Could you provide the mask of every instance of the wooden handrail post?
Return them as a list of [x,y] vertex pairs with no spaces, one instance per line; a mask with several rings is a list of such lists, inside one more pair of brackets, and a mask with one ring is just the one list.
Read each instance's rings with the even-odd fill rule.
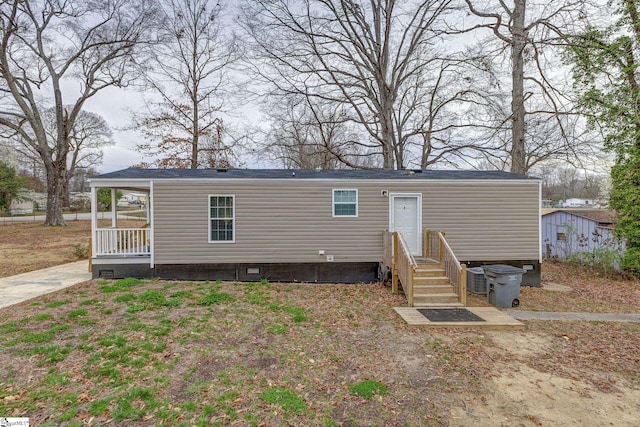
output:
[[[410,267],[410,273],[409,278],[410,284],[407,286],[409,295],[407,295],[408,301],[408,305],[411,307],[415,306],[414,305],[414,277],[415,269],[412,267]],[[404,289],[404,284],[403,287]]]
[[460,286],[460,301],[462,305],[466,307],[467,285],[467,276],[466,271],[467,269],[466,264],[461,264],[461,269]]
[[397,268],[398,262],[398,233],[394,231],[393,234],[392,245],[393,243],[392,250],[393,255],[392,258],[393,259],[392,266],[392,293],[397,295],[398,291],[398,272]]
[[440,264],[441,264],[443,260],[444,238],[444,232],[440,232],[441,236],[439,239],[439,258],[438,260]]
[[429,234],[430,234],[429,229],[425,229],[424,236],[424,258],[427,259],[429,258],[429,254],[430,250],[429,245],[430,247]]

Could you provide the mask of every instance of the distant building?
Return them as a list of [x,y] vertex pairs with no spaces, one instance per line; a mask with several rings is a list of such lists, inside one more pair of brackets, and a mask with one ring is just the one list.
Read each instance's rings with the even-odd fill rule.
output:
[[137,192],[124,192],[122,198],[119,199],[117,205],[118,207],[139,206],[145,206],[147,199],[147,195],[143,193]]
[[617,217],[616,213],[605,209],[560,209],[543,213],[541,220],[541,228],[542,248],[545,258],[562,260],[580,252],[593,252],[597,250],[613,250],[623,253],[625,244],[615,237],[613,230]]
[[561,208],[584,208],[582,207],[590,208],[594,208],[599,207],[598,201],[593,199],[570,198],[560,203]]
[[28,215],[33,214],[34,208],[34,204],[33,200],[21,198],[12,200],[9,211],[9,215]]

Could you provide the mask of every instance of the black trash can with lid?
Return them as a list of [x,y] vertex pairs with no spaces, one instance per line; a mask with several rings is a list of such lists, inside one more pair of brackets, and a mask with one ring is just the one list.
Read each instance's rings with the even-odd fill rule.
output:
[[482,266],[487,283],[487,294],[489,303],[502,308],[515,307],[519,306],[520,286],[523,274],[527,271],[523,269],[509,265],[498,264],[492,265],[484,265]]

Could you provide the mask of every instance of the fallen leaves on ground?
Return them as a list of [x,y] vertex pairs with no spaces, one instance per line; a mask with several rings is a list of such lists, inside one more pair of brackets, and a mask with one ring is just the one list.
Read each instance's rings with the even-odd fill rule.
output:
[[586,269],[559,263],[542,263],[542,284],[558,284],[570,287],[569,292],[550,291],[543,288],[529,287],[521,287],[520,310],[583,312],[604,313],[640,313],[640,281],[636,279],[627,279],[620,277],[612,278],[602,277]]
[[[392,308],[405,302],[383,285],[338,285],[145,281],[116,286],[111,282],[91,281],[0,312],[0,413],[29,415],[33,423],[61,425],[90,418],[99,425],[110,420],[125,425],[152,425],[185,422],[189,425],[220,423],[314,425],[447,425],[448,408],[459,390],[476,391],[490,371],[485,339],[452,333],[433,334],[406,326]],[[387,393],[366,399],[349,391],[350,386],[369,379],[385,386]],[[212,291],[232,296],[211,304],[201,303]],[[274,404],[264,400],[269,393],[283,396]]]
[[[38,222],[20,222],[10,223],[4,222],[0,224],[0,277],[5,277],[58,265],[78,260],[76,245],[80,245],[81,252],[88,253],[88,247],[90,240],[91,221],[85,220],[67,221],[67,226],[57,227],[51,226],[47,227]],[[145,220],[119,220],[119,226],[126,227],[136,227],[144,224]],[[99,220],[103,226],[110,226],[112,220]]]

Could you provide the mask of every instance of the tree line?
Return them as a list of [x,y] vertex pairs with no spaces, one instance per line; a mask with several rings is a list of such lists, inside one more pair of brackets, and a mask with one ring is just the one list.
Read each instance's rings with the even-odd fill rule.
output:
[[[0,4],[0,137],[17,147],[21,157],[37,162],[43,168],[48,193],[46,225],[64,225],[61,208],[74,171],[98,164],[103,146],[114,143],[108,124],[86,109],[87,101],[110,87],[144,91],[146,107],[133,113],[130,126],[144,137],[138,148],[145,156],[144,166],[190,168],[238,165],[249,149],[286,167],[365,168],[493,167],[524,175],[560,162],[583,167],[587,159],[613,157],[611,205],[620,212],[620,229],[632,248],[640,248],[640,216],[628,207],[637,202],[640,143],[636,96],[639,91],[636,70],[640,23],[635,1],[519,0],[492,2],[473,0],[248,0],[234,2],[195,0],[9,0]],[[227,118],[247,103],[261,106],[264,120],[252,129],[234,129]]]

